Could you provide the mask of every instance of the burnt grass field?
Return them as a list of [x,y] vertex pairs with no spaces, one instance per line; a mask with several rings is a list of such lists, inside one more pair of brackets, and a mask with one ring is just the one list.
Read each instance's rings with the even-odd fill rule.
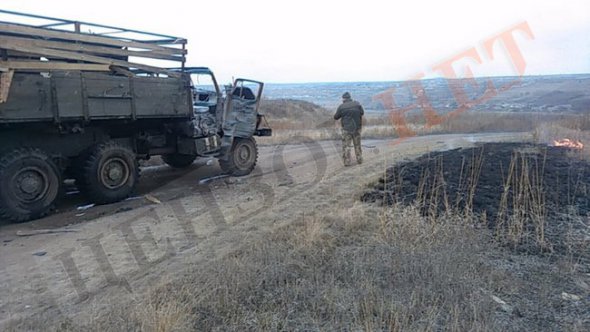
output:
[[571,249],[578,244],[587,242],[588,232],[588,215],[590,211],[590,165],[584,158],[581,150],[543,145],[519,143],[487,143],[475,147],[428,153],[414,160],[401,163],[387,169],[384,176],[361,196],[363,201],[387,205],[399,204],[416,206],[424,216],[432,216],[433,220],[446,213],[458,213],[490,228],[499,239],[511,245],[516,249],[531,252],[548,251],[566,254],[572,253],[588,260],[588,248]]

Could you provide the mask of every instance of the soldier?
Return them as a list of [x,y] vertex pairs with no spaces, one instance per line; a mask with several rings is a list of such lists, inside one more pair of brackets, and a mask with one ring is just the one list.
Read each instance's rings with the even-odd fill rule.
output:
[[349,92],[345,92],[342,96],[343,102],[338,108],[334,116],[335,121],[341,119],[342,133],[343,162],[345,166],[351,166],[350,146],[354,144],[355,153],[358,165],[363,161],[362,157],[361,138],[362,118],[364,114],[364,110],[361,104],[356,101],[352,100]]

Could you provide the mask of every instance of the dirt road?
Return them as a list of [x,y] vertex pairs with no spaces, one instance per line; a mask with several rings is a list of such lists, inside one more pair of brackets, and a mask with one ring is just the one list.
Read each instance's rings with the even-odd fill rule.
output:
[[[178,171],[165,166],[152,166],[142,169],[142,180],[136,197],[116,204],[79,209],[87,203],[72,188],[55,215],[29,223],[0,225],[0,330],[28,320],[54,322],[68,317],[75,321],[87,321],[110,304],[131,301],[159,283],[182,276],[188,267],[197,268],[203,264],[212,264],[239,244],[257,236],[263,236],[268,229],[295,220],[305,214],[321,213],[323,207],[347,200],[355,205],[363,188],[382,173],[387,165],[431,151],[470,146],[479,141],[521,141],[529,139],[528,134],[479,134],[475,135],[445,135],[413,138],[402,141],[364,141],[365,164],[348,167],[342,166],[339,142],[325,141],[294,145],[260,147],[259,165],[253,174],[242,178],[219,177],[221,172],[216,162],[203,161],[186,170]],[[40,230],[52,230],[60,233],[17,236],[18,232],[32,232]]]

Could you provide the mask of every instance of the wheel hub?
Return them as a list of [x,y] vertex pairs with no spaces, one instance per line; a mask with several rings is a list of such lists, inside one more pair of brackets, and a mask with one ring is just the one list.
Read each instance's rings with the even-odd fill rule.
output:
[[124,185],[128,180],[130,176],[130,170],[127,164],[123,159],[119,158],[112,158],[105,162],[102,167],[100,174],[101,178],[101,182],[109,189],[116,189]]
[[111,167],[108,171],[108,176],[110,180],[115,181],[119,181],[123,174],[123,172],[120,166],[118,165]]
[[234,159],[235,167],[240,170],[246,170],[250,168],[255,161],[255,148],[246,143],[242,142],[236,147],[234,154]]
[[14,177],[13,186],[15,194],[20,201],[28,202],[33,201],[45,195],[49,187],[49,182],[45,173],[41,170],[35,167],[28,167],[19,171]]
[[25,193],[30,194],[31,194],[39,190],[42,186],[42,180],[39,176],[35,174],[33,174],[25,176],[21,183],[21,188]]
[[241,148],[239,152],[239,156],[242,162],[246,161],[248,160],[250,155],[250,151],[246,148]]

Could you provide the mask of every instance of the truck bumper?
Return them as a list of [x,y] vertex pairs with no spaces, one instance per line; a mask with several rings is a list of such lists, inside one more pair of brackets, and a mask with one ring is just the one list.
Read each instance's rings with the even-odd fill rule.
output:
[[178,148],[178,153],[182,154],[193,155],[197,155],[201,156],[213,154],[217,152],[221,149],[221,141],[218,135],[208,137],[200,138],[179,138],[177,146]]

